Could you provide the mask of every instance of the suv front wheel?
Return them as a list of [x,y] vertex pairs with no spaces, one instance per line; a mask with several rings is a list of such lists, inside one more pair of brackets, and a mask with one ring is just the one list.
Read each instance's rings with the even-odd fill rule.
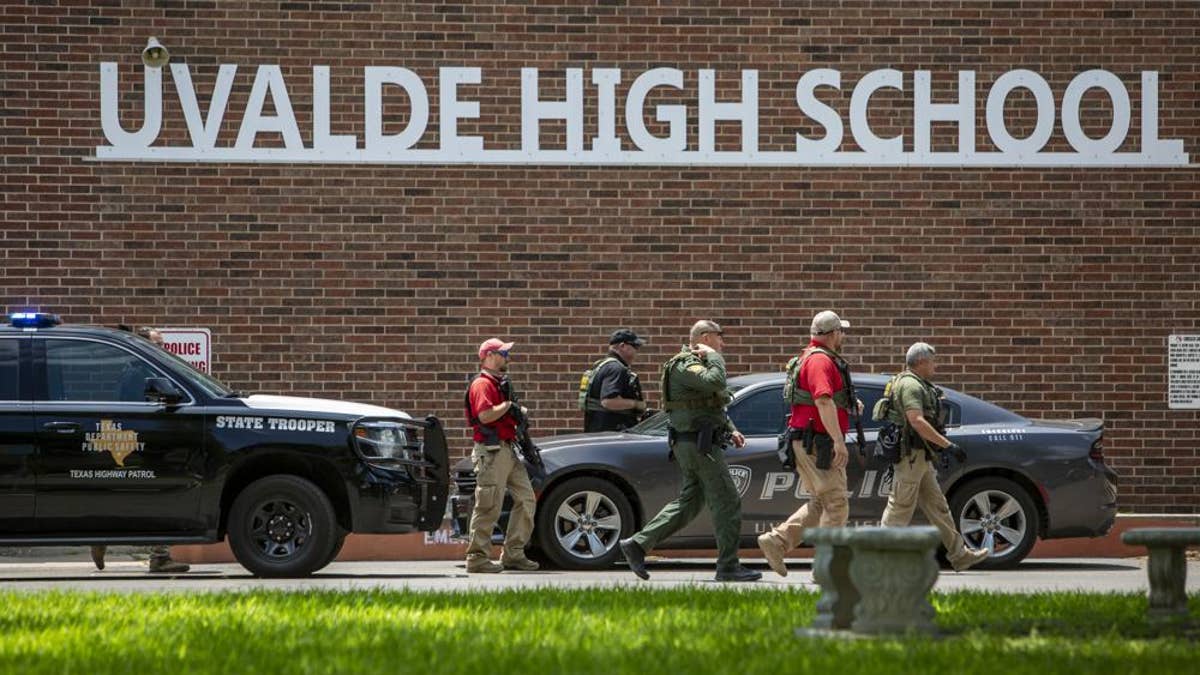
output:
[[258,577],[299,577],[306,576],[327,565],[333,556],[341,533],[332,504],[320,488],[306,479],[292,475],[275,475],[260,479],[247,486],[232,503],[227,529],[231,548],[239,563]]

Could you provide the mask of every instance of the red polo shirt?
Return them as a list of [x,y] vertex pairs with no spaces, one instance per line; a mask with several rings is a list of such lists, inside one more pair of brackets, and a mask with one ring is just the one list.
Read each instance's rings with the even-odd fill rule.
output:
[[[500,390],[499,381],[492,375],[484,370],[470,385],[468,395],[470,411],[467,417],[470,424],[472,416],[477,419],[482,412],[507,400]],[[516,423],[511,416],[506,414],[498,420],[486,426],[494,430],[501,441],[513,441],[516,437]],[[479,426],[473,426],[474,430],[473,438],[477,442],[486,442]]]
[[[818,352],[812,354],[804,363],[797,376],[797,386],[811,393],[814,401],[823,396],[831,396],[844,386],[844,381],[832,359],[825,354]],[[814,420],[814,431],[828,434],[815,405],[792,405],[789,426],[799,429],[806,429],[810,419]],[[838,422],[843,435],[849,430],[848,410],[838,407],[837,412]],[[810,341],[809,347],[823,346],[815,341]]]

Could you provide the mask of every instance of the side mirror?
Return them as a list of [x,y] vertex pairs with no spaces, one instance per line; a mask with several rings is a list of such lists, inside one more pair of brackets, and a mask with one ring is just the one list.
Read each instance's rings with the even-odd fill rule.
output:
[[160,377],[150,377],[146,379],[144,394],[147,401],[155,402],[165,405],[176,405],[185,399],[185,395],[173,382],[166,378]]

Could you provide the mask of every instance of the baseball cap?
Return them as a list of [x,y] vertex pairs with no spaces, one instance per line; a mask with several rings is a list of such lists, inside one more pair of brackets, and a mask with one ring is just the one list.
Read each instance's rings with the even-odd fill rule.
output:
[[618,329],[611,334],[609,345],[613,345],[627,343],[637,347],[643,346],[646,342],[643,338],[640,338],[632,329]]
[[849,328],[851,324],[841,319],[838,314],[832,311],[826,310],[815,315],[812,321],[810,333],[813,335],[820,335],[834,332],[836,330]]
[[505,342],[498,338],[491,338],[480,344],[478,352],[479,359],[483,360],[489,353],[499,351],[507,351],[512,349],[514,342]]

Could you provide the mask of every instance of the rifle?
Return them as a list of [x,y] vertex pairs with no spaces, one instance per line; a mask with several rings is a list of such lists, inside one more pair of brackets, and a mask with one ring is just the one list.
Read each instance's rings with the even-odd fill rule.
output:
[[540,449],[532,440],[529,433],[530,423],[528,417],[522,410],[519,402],[509,380],[505,377],[500,387],[501,391],[511,403],[506,414],[510,415],[516,423],[516,437],[514,441],[517,450],[524,460],[532,483],[539,484],[546,478],[546,472]]

